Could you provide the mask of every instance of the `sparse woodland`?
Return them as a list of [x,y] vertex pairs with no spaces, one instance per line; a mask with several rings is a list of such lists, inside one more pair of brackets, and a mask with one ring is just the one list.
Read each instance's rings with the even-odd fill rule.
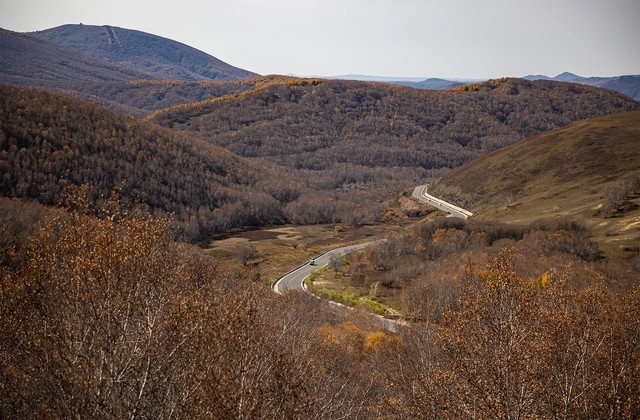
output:
[[[614,287],[588,264],[590,256],[581,257],[558,245],[575,242],[570,224],[523,232],[502,227],[426,224],[417,230],[415,242],[400,237],[388,244],[396,254],[389,266],[412,254],[430,261],[428,245],[463,251],[492,242],[502,244],[465,267],[465,258],[451,258],[440,273],[427,271],[407,291],[407,309],[415,321],[395,334],[374,328],[366,315],[357,311],[348,318],[328,312],[317,299],[295,293],[280,298],[262,284],[253,282],[249,271],[230,270],[203,255],[197,248],[171,241],[167,221],[132,211],[111,212],[106,207],[100,220],[90,215],[90,201],[75,198],[73,211],[64,213],[30,209],[33,205],[19,201],[3,202],[4,212],[15,219],[39,216],[26,244],[9,246],[4,255],[29,247],[26,253],[14,255],[10,266],[3,259],[0,292],[0,415],[10,418],[125,417],[304,418],[475,418],[480,417],[633,418],[640,408],[638,391],[640,374],[640,287],[625,282]],[[539,274],[537,261],[556,261],[554,267]],[[639,275],[640,261],[626,267]]]
[[[587,117],[638,108],[638,103],[613,93],[575,85],[504,80],[468,87],[466,92],[425,92],[379,84],[278,79],[220,99],[167,109],[151,116],[165,128],[50,93],[0,86],[0,404],[0,418],[285,418],[289,419],[406,418],[636,418],[640,409],[640,260],[637,253],[627,260],[603,260],[581,225],[563,220],[518,227],[493,223],[442,219],[420,224],[382,244],[331,265],[367,287],[379,281],[379,290],[396,297],[406,324],[395,333],[381,330],[365,309],[336,313],[306,294],[275,295],[248,267],[256,252],[247,242],[236,248],[237,266],[215,261],[195,246],[179,241],[229,229],[289,222],[303,224],[338,222],[351,225],[379,219],[385,211],[382,199],[424,179],[522,138]],[[638,189],[635,181],[621,186],[626,195]],[[612,207],[622,193],[611,191]],[[182,86],[168,84],[166,93]]]

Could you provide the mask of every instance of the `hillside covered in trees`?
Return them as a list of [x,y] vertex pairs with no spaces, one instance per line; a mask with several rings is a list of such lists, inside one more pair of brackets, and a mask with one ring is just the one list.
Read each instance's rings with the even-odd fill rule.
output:
[[496,149],[537,134],[586,118],[637,109],[638,103],[620,94],[590,87],[546,81],[533,82],[517,79],[503,79],[466,87],[457,91],[425,91],[383,84],[348,81],[289,79],[237,95],[173,107],[153,113],[147,118],[167,127],[191,133],[242,156],[261,158],[285,167],[318,171],[335,170],[345,165],[384,169],[388,171],[408,169],[423,176],[427,171],[453,168]]
[[[4,417],[121,417],[132,416],[175,417],[336,419],[363,418],[565,417],[570,418],[632,418],[640,409],[638,394],[640,371],[640,289],[628,280],[640,274],[638,259],[622,267],[593,267],[590,262],[593,255],[579,228],[570,223],[532,226],[527,229],[444,220],[417,226],[410,237],[398,237],[349,262],[359,273],[361,262],[379,263],[377,270],[409,274],[400,281],[412,281],[403,301],[412,322],[393,334],[375,327],[368,315],[358,311],[346,314],[328,312],[320,301],[305,294],[276,295],[265,285],[252,281],[252,272],[219,265],[199,249],[171,241],[167,223],[150,216],[123,213],[97,219],[77,205],[76,211],[39,216],[32,204],[1,199],[2,214],[16,221],[35,221],[22,258],[0,259],[0,415]],[[581,253],[572,252],[572,244],[580,244]],[[612,284],[608,279],[627,279]]]
[[[268,163],[239,157],[228,151],[185,133],[168,130],[151,123],[124,116],[77,100],[38,90],[0,86],[0,195],[7,197],[32,199],[47,205],[64,205],[66,196],[84,186],[89,199],[97,205],[105,199],[118,195],[124,203],[136,202],[152,213],[173,214],[176,224],[189,240],[231,229],[289,222],[298,223],[318,223],[339,222],[350,224],[376,220],[383,211],[378,194],[381,189],[392,190],[407,177],[417,180],[417,176],[409,173],[385,174],[375,167],[351,172],[348,167],[318,176],[310,171],[276,167]],[[357,185],[366,183],[372,190],[354,196],[349,189],[340,189],[345,184]]]
[[256,182],[265,176],[246,161],[214,145],[75,100],[41,91],[0,86],[0,189],[2,196],[33,199],[48,205],[63,205],[65,196],[85,185],[89,199],[96,203],[116,195],[126,202],[138,202],[151,212],[173,213],[189,237],[203,233],[254,224],[281,222],[279,203],[274,197],[255,188]]

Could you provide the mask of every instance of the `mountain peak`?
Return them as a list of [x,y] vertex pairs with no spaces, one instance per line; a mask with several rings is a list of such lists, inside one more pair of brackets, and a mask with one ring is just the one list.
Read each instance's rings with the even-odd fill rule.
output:
[[148,33],[106,25],[100,26],[77,24],[68,24],[57,27],[28,34],[52,43],[98,59],[120,64],[131,69],[147,73],[160,79],[168,79],[194,81],[201,80],[233,80],[256,76],[255,73],[234,67],[206,53],[179,42]]
[[568,72],[564,72],[560,74],[553,78],[553,80],[560,81],[570,81],[578,79],[581,79],[582,77],[572,73]]

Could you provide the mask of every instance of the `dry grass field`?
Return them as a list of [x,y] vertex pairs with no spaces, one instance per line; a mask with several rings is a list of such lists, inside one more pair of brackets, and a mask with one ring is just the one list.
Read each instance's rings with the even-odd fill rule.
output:
[[361,226],[349,228],[341,225],[309,225],[305,226],[288,225],[240,232],[210,239],[200,244],[207,252],[218,260],[234,264],[240,264],[237,255],[238,248],[247,243],[255,249],[257,255],[248,262],[247,266],[260,274],[263,281],[271,282],[288,271],[333,248],[352,243],[362,242],[373,236],[383,235],[389,229],[380,225]]
[[591,231],[592,237],[607,253],[616,254],[640,247],[640,195],[633,191],[626,195],[624,204],[615,211],[607,211],[607,201],[612,190],[621,183],[637,177],[640,173],[640,112],[635,111],[583,121],[498,150],[482,158],[447,173],[433,189],[434,194],[454,196],[453,201],[467,200],[468,207],[477,218],[522,224],[543,218],[569,217],[583,224]]

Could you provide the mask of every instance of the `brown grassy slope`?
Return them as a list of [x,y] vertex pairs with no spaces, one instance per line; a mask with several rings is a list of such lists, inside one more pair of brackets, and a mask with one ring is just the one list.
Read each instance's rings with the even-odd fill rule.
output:
[[601,211],[607,191],[617,182],[640,171],[640,111],[633,111],[579,122],[568,127],[558,129],[499,150],[447,173],[432,188],[432,192],[447,196],[454,201],[470,207],[477,217],[513,222],[528,222],[537,218],[564,215],[582,220],[594,229],[594,234],[605,242],[611,244],[624,244],[640,242],[640,212],[633,209],[616,217],[605,219]]

